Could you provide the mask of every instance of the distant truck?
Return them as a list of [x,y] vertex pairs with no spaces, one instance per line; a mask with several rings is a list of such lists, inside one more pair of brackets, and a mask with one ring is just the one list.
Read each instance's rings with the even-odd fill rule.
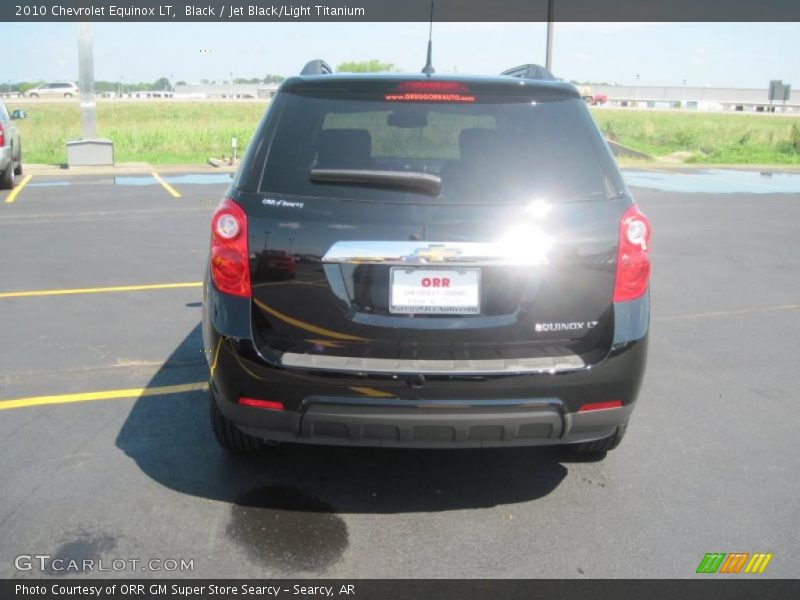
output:
[[606,94],[595,94],[591,85],[578,85],[577,88],[585,103],[591,105],[601,105],[606,103],[608,99]]

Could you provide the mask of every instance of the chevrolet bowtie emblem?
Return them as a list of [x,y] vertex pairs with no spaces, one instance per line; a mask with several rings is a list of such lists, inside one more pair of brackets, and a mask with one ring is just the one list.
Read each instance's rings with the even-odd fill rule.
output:
[[448,248],[443,245],[431,245],[426,248],[418,248],[407,258],[412,261],[417,260],[428,262],[443,262],[447,259],[452,258],[457,258],[460,254],[459,250],[452,248]]

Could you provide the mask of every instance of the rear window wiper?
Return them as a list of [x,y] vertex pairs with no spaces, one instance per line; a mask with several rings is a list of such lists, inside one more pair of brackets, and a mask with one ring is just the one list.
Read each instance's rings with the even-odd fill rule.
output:
[[315,183],[326,183],[350,185],[357,185],[380,188],[401,189],[416,191],[432,196],[437,196],[441,193],[442,182],[441,177],[428,173],[418,172],[383,170],[331,169],[323,169],[315,168],[310,170],[310,180]]

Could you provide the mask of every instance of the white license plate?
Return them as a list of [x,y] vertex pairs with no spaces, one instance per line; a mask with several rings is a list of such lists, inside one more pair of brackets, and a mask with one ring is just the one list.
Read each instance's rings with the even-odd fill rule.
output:
[[390,272],[390,312],[409,314],[476,314],[480,312],[480,269],[443,269],[393,267]]

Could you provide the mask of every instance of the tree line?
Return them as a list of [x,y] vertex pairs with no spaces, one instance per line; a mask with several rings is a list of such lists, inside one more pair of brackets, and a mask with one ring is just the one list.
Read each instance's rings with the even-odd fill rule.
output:
[[[94,89],[99,93],[112,92],[116,93],[121,92],[125,93],[151,91],[174,91],[174,86],[187,84],[182,80],[173,83],[168,77],[161,77],[152,82],[135,82],[96,80]],[[361,61],[348,61],[339,64],[336,69],[339,72],[367,73],[384,72],[394,72],[398,70],[393,63],[386,63],[376,59]],[[204,78],[200,80],[201,84],[211,85],[222,84],[261,84],[280,83],[286,78],[282,75],[268,74],[262,78],[254,77],[250,78],[240,77],[229,79],[214,79]],[[0,87],[2,92],[17,93],[24,93],[46,82],[42,81],[23,81],[14,83],[9,82]]]
[[[95,91],[99,93],[110,92],[117,93],[121,91],[125,93],[151,91],[174,91],[174,86],[187,84],[181,80],[173,83],[168,77],[161,77],[153,82],[132,82],[95,80]],[[240,84],[258,84],[279,83],[285,79],[284,76],[269,74],[262,78],[255,77],[251,78],[235,78],[231,80],[216,80],[202,79],[200,83],[207,84],[227,84],[231,83]],[[0,85],[0,91],[7,93],[24,93],[41,85],[49,82],[43,81],[22,81],[14,83],[10,82]]]

